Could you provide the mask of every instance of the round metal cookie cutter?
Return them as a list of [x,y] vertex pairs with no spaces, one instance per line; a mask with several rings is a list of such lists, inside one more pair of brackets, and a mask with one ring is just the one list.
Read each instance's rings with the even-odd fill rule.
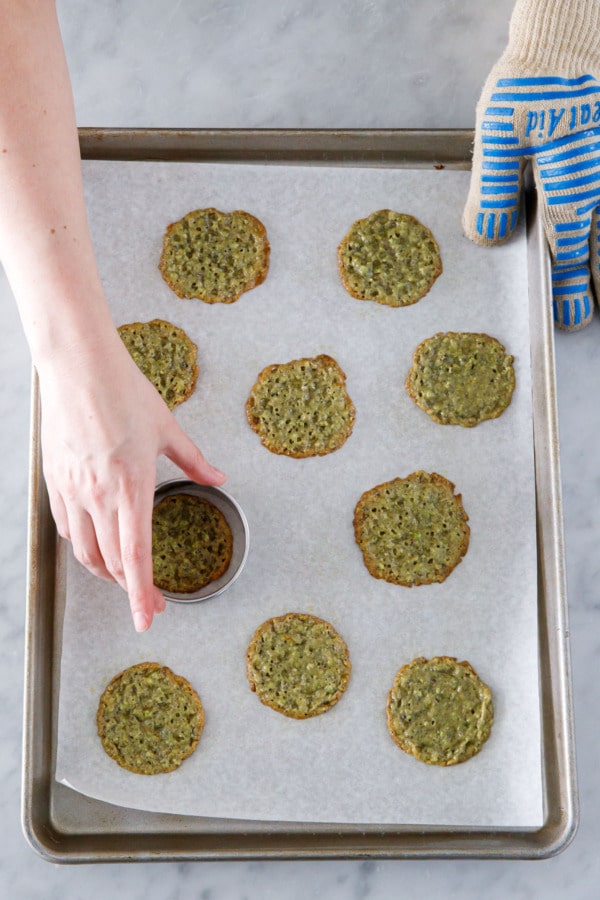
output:
[[196,483],[188,480],[173,479],[160,483],[155,489],[154,506],[169,495],[184,494],[200,497],[212,503],[226,518],[232,533],[233,545],[232,556],[227,570],[217,579],[205,585],[197,591],[189,593],[179,593],[160,589],[167,600],[183,603],[197,602],[218,596],[233,584],[240,575],[247,558],[249,547],[249,533],[248,522],[242,509],[234,498],[220,488]]

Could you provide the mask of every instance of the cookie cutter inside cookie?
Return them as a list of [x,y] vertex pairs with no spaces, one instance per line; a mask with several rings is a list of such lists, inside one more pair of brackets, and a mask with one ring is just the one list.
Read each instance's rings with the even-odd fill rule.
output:
[[225,572],[217,579],[205,585],[195,592],[181,593],[160,589],[166,600],[183,603],[197,602],[213,598],[221,594],[237,580],[245,564],[249,548],[249,528],[245,514],[235,499],[220,488],[198,484],[188,480],[172,479],[158,484],[155,490],[154,507],[167,496],[185,494],[200,497],[212,503],[225,517],[232,532],[233,546],[231,560]]

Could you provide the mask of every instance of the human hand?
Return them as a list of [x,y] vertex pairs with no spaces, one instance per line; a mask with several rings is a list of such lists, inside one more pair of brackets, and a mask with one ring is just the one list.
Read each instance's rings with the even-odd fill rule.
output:
[[190,479],[202,483],[220,485],[225,479],[223,473],[209,465],[193,442],[182,430],[154,387],[140,372],[115,332],[115,340],[109,348],[87,347],[65,359],[64,355],[38,371],[42,406],[42,443],[43,465],[52,511],[60,535],[71,541],[76,558],[95,575],[117,583],[128,593],[135,629],[142,632],[150,626],[154,614],[165,609],[165,600],[153,583],[151,524],[157,456],[164,454],[180,467]]
[[462,221],[466,235],[478,244],[491,245],[507,240],[516,226],[525,161],[531,158],[543,225],[552,257],[553,314],[556,325],[565,330],[578,330],[589,323],[593,314],[592,281],[598,295],[600,287],[598,211],[600,207],[600,4],[595,0],[518,0],[512,17],[508,47],[487,78],[477,109],[472,181]]
[[133,362],[116,331],[101,282],[87,220],[74,104],[55,3],[22,3],[0,0],[0,258],[11,285],[41,385],[43,462],[51,506],[60,534],[72,540],[76,557],[95,574],[118,582],[128,593],[136,627],[143,631],[166,603],[152,581],[151,520],[157,455],[166,454],[193,480],[220,485],[225,477],[211,466],[181,429],[155,390]]

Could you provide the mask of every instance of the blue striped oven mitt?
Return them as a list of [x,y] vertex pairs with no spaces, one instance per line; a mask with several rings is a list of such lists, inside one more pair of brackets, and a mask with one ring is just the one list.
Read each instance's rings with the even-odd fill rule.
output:
[[467,236],[478,244],[493,245],[507,240],[517,223],[524,166],[531,160],[543,224],[552,257],[553,318],[558,326],[566,331],[579,330],[588,324],[593,316],[594,290],[598,298],[600,290],[598,217],[600,209],[600,0],[517,0],[511,19],[508,46],[488,76],[477,108],[472,177],[462,225]]

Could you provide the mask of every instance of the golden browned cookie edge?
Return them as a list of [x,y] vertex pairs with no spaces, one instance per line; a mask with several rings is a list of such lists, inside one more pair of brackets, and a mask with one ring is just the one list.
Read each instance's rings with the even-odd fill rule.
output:
[[[469,547],[470,535],[470,528],[468,524],[468,516],[462,503],[462,495],[454,493],[456,485],[436,472],[430,473],[418,470],[403,478],[398,478],[387,481],[370,488],[362,494],[355,507],[353,523],[355,540],[362,553],[365,566],[372,576],[400,586],[411,588],[422,585],[443,582],[463,559]],[[442,485],[454,499],[461,512],[461,517],[464,528],[463,539],[458,551],[456,562],[447,564],[436,577],[416,582],[410,582],[406,580],[388,580],[377,568],[375,558],[364,549],[360,537],[359,530],[366,517],[364,508],[368,503],[370,497],[383,488],[396,482],[405,482],[421,480],[421,476],[426,476],[429,482]]]
[[[187,679],[175,673],[168,667],[156,662],[147,662],[131,665],[117,673],[108,683],[101,694],[96,713],[96,724],[98,735],[105,753],[121,767],[136,774],[146,775],[165,774],[176,770],[187,759],[193,754],[201,738],[205,723],[205,717],[204,708],[200,696]],[[112,747],[106,744],[104,738],[104,724],[102,715],[103,701],[124,675],[134,669],[144,674],[151,671],[159,671],[186,693],[194,705],[198,719],[198,735],[190,744],[188,750],[184,752],[180,759],[168,768],[158,768],[154,771],[146,771],[129,764],[112,751]]]
[[147,322],[137,322],[124,323],[117,328],[120,335],[124,332],[146,326],[160,327],[167,326],[179,333],[183,342],[190,352],[194,359],[191,368],[190,377],[187,381],[187,386],[178,399],[174,402],[170,403],[164,398],[167,405],[171,411],[184,402],[190,397],[196,388],[199,374],[199,367],[197,359],[198,346],[183,329],[164,319],[153,319]]
[[[464,660],[459,662],[457,658],[443,655],[428,659],[422,656],[414,659],[404,665],[397,671],[387,696],[386,709],[386,722],[389,734],[396,745],[406,753],[419,761],[429,765],[444,767],[460,764],[469,760],[479,753],[490,736],[494,720],[494,713],[493,700],[490,688],[480,677],[470,662]],[[482,740],[481,744],[475,750],[456,759],[435,761],[424,758],[416,753],[413,746],[407,742],[403,742],[401,737],[395,729],[391,707],[397,687],[402,679],[404,673],[417,664],[436,662],[451,663],[468,671],[477,681],[488,695],[491,719],[487,736]]]
[[483,332],[468,332],[470,336],[484,339],[495,342],[501,351],[511,360],[511,370],[512,376],[510,394],[507,402],[504,406],[500,406],[493,412],[484,415],[474,416],[465,421],[451,420],[447,418],[443,418],[433,410],[427,408],[421,403],[412,383],[412,375],[419,365],[419,355],[423,348],[431,341],[439,337],[460,335],[464,332],[437,332],[429,338],[425,339],[419,343],[413,352],[412,362],[405,383],[405,389],[413,401],[431,420],[443,425],[457,425],[461,427],[474,427],[483,422],[492,420],[501,416],[510,405],[516,384],[516,379],[512,363],[514,359],[506,350],[505,346],[497,339]]
[[[349,295],[359,300],[375,302],[393,308],[400,308],[413,305],[427,295],[436,281],[443,272],[443,265],[438,243],[432,231],[414,216],[406,213],[398,213],[393,210],[386,208],[375,211],[368,216],[357,219],[353,222],[337,248],[337,263],[338,273],[343,286]],[[347,244],[352,238],[354,228],[380,213],[390,213],[401,216],[423,229],[429,234],[437,250],[436,265],[427,286],[420,295],[405,303],[392,303],[381,298],[368,297],[364,293],[353,287],[349,280],[343,258],[344,250]]]
[[[177,220],[167,225],[163,238],[163,243],[161,255],[158,267],[165,282],[172,291],[181,299],[198,299],[208,304],[214,304],[218,303],[229,304],[236,302],[244,293],[257,287],[264,282],[268,274],[270,259],[270,245],[264,224],[255,216],[245,210],[236,209],[229,213],[225,213],[213,207],[193,209]],[[184,291],[176,285],[165,270],[166,266],[166,255],[170,233],[184,220],[202,213],[213,213],[221,216],[228,215],[232,216],[239,215],[250,221],[254,230],[262,241],[262,258],[259,262],[252,278],[246,281],[241,289],[230,297],[221,297],[217,295],[207,296],[194,295]]]
[[[247,421],[262,443],[269,451],[277,455],[282,455],[297,459],[301,459],[318,456],[324,456],[337,451],[343,446],[351,435],[354,427],[356,415],[356,408],[346,389],[347,376],[337,361],[327,354],[320,354],[315,357],[304,357],[292,360],[286,363],[271,364],[263,368],[259,373],[246,401],[245,410]],[[298,364],[316,362],[324,367],[334,366],[340,378],[340,386],[344,396],[346,409],[349,413],[349,421],[345,431],[340,433],[334,446],[321,450],[308,450],[304,452],[296,450],[288,450],[275,443],[264,438],[257,427],[257,418],[254,414],[255,398],[255,393],[269,377],[279,369]]]
[[[264,705],[289,718],[300,720],[311,718],[326,712],[338,703],[348,686],[352,667],[348,647],[345,641],[337,630],[330,622],[310,614],[289,612],[278,616],[272,617],[264,621],[255,631],[246,651],[246,672],[251,692],[255,692],[260,702]],[[335,694],[326,704],[322,704],[317,710],[306,713],[301,713],[296,710],[287,710],[263,696],[257,688],[251,658],[256,651],[261,639],[261,635],[276,622],[283,622],[290,618],[300,620],[304,622],[312,622],[324,625],[329,633],[343,645],[343,662],[345,670],[342,682]]]

